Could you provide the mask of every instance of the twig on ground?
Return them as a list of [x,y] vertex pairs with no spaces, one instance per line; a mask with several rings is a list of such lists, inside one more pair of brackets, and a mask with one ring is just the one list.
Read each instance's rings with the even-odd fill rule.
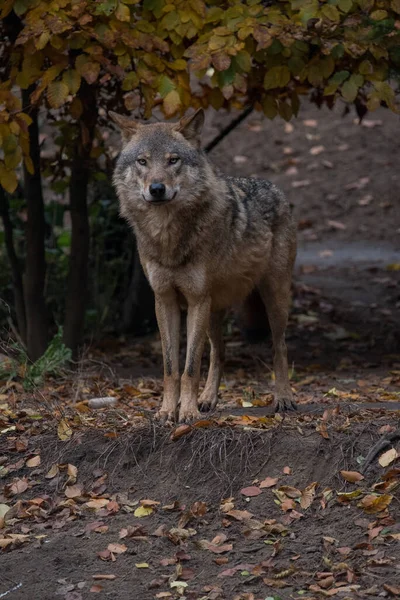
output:
[[367,455],[362,466],[361,472],[365,473],[367,469],[377,455],[389,446],[391,446],[393,441],[400,439],[400,428],[395,431],[387,435],[383,438],[378,441],[371,449]]

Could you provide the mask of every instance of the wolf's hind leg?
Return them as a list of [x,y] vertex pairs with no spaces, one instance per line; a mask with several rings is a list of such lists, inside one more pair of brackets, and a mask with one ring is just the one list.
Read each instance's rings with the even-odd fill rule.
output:
[[197,404],[199,385],[201,361],[207,329],[208,329],[210,320],[211,298],[208,296],[200,298],[188,298],[187,331],[187,350],[185,368],[181,380],[181,389],[179,419],[180,422],[188,422],[198,418],[200,415]]
[[222,327],[224,315],[224,311],[219,311],[211,313],[210,324],[207,332],[210,343],[210,362],[206,385],[199,399],[199,405],[202,410],[214,410],[218,401],[218,391],[222,375],[224,359],[224,344],[223,340]]
[[295,410],[296,406],[291,389],[288,374],[287,350],[285,340],[285,334],[288,318],[290,299],[291,275],[291,268],[282,270],[272,269],[265,277],[259,286],[260,292],[266,306],[273,341],[274,355],[275,390],[273,407],[275,411],[280,411]]
[[161,295],[155,294],[155,304],[157,320],[160,332],[163,353],[164,375],[164,392],[162,405],[157,415],[161,421],[171,423],[176,419],[177,409],[180,391],[179,364],[179,344],[180,322],[181,313],[175,291]]

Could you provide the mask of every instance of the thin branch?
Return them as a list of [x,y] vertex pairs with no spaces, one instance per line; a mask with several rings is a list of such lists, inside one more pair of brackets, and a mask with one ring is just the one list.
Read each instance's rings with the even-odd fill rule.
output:
[[227,135],[231,132],[244,120],[253,112],[254,108],[253,106],[249,106],[244,109],[242,113],[237,117],[228,125],[210,142],[204,147],[204,152],[207,153],[211,152]]

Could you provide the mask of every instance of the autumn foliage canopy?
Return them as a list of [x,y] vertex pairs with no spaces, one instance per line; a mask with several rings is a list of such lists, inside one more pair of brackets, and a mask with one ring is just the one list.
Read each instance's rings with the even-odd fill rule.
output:
[[[28,170],[32,170],[27,129],[31,118],[21,110],[20,89],[33,88],[29,97],[32,104],[61,111],[73,120],[79,119],[82,112],[79,91],[83,81],[96,88],[98,106],[106,108],[138,110],[145,119],[150,116],[155,105],[159,105],[167,118],[182,113],[191,106],[211,105],[215,108],[253,103],[270,118],[279,115],[287,120],[298,111],[299,97],[312,89],[318,101],[332,103],[338,96],[349,102],[358,102],[373,111],[382,102],[396,111],[395,90],[389,79],[398,76],[400,68],[400,0],[300,0],[262,1],[142,0],[95,0],[4,0],[1,12],[2,20],[0,110],[0,184],[11,193],[17,186],[16,169],[23,159]],[[14,28],[6,27],[11,14],[15,15]]]

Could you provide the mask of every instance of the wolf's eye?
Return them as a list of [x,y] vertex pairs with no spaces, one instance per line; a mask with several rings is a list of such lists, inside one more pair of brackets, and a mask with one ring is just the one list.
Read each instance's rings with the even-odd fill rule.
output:
[[145,166],[147,163],[146,159],[140,158],[138,160],[137,158],[137,163],[142,166]]
[[172,165],[177,164],[179,162],[180,158],[178,157],[171,157],[169,160],[169,164]]

